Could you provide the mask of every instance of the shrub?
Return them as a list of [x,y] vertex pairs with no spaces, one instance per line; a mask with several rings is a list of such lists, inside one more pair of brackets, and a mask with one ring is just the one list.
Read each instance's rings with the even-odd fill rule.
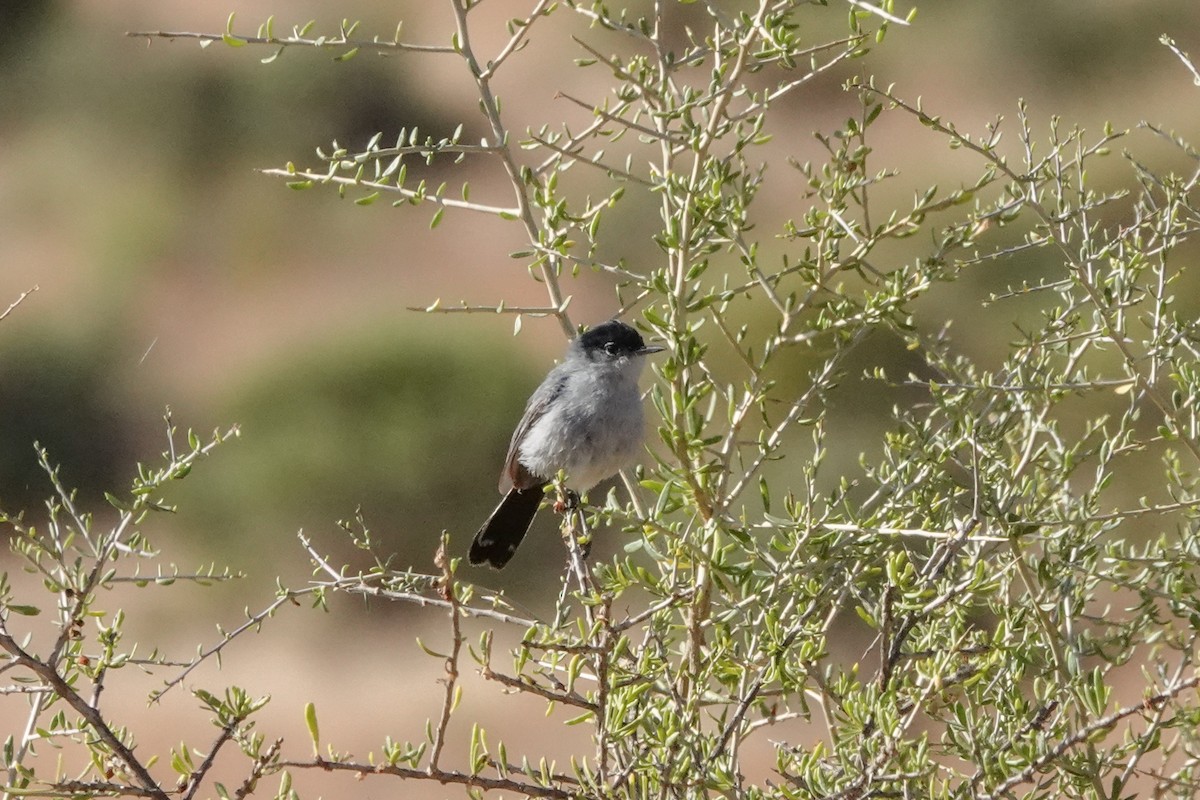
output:
[[[199,762],[182,747],[171,755],[183,797],[196,794],[226,742],[238,744],[248,761],[245,784],[220,796],[248,796],[266,774],[283,773],[278,797],[294,796],[310,770],[423,781],[541,797],[1066,797],[1191,796],[1196,789],[1197,510],[1197,339],[1194,309],[1180,300],[1181,250],[1197,229],[1195,152],[1181,139],[1149,124],[1141,131],[1173,146],[1183,168],[1151,171],[1128,153],[1121,188],[1096,189],[1091,172],[1127,134],[1037,121],[1024,106],[974,133],[860,72],[838,73],[906,20],[854,0],[847,30],[814,45],[802,34],[831,12],[810,3],[764,3],[742,10],[658,4],[646,12],[597,4],[539,2],[529,17],[511,21],[506,44],[483,52],[474,39],[477,4],[455,0],[452,46],[441,48],[358,34],[353,24],[319,35],[311,24],[280,34],[269,20],[254,34],[153,34],[274,48],[321,47],[345,59],[373,50],[459,59],[473,78],[487,130],[478,144],[461,135],[374,137],[365,149],[322,148],[320,167],[266,170],[298,189],[332,188],[362,204],[386,200],[429,209],[434,226],[449,212],[502,217],[524,231],[520,258],[547,293],[544,306],[486,308],[522,320],[550,316],[567,336],[577,330],[564,286],[582,270],[613,278],[622,309],[667,347],[649,391],[658,433],[648,465],[623,476],[628,496],[613,493],[562,522],[568,563],[553,610],[528,613],[458,570],[464,540],[443,538],[433,574],[394,570],[361,520],[345,530],[376,562],[371,570],[345,570],[305,540],[317,577],[246,621],[249,632],[292,600],[360,592],[446,612],[450,633],[433,656],[445,662],[443,709],[424,730],[389,739],[367,757],[345,755],[311,703],[305,713],[315,752],[253,732],[251,716],[261,704],[238,689],[196,693],[222,732]],[[117,614],[92,631],[81,624],[97,593],[128,576],[123,565],[146,554],[138,522],[160,503],[152,498],[209,448],[194,438],[159,471],[142,475],[113,530],[99,534],[57,483],[51,526],[35,531],[16,520],[18,552],[44,576],[59,633],[25,642],[13,623],[36,606],[3,594],[5,671],[26,681],[34,712],[5,748],[10,793],[170,795],[109,716],[79,687],[127,661]],[[580,66],[606,75],[605,98],[578,101],[591,116],[572,127],[536,120],[522,133],[505,117],[494,82],[538,29],[573,14],[587,26],[574,32]],[[591,732],[592,746],[562,764],[505,747],[503,732],[472,724],[465,761],[446,755],[466,671],[474,669],[501,691],[540,697]],[[975,179],[949,190],[931,186],[902,203],[887,191],[895,172],[874,155],[876,127],[899,114],[975,162]],[[821,158],[792,158],[794,143],[771,138],[771,122],[801,89],[840,74],[856,111],[838,129],[817,133]],[[844,458],[856,421],[837,414],[854,399],[838,386],[867,372],[855,391],[903,392],[876,444],[857,469]],[[408,162],[480,159],[508,177],[495,198],[408,179]],[[92,752],[92,768],[73,780],[36,761],[30,744],[38,737]],[[653,205],[660,219],[652,258],[605,223],[621,208],[641,216]],[[996,313],[1011,324],[978,352],[958,341],[948,321]],[[588,565],[579,546],[585,525],[623,528],[624,552]],[[786,220],[765,200],[767,163],[800,187]],[[903,343],[909,362],[900,374],[863,343]],[[979,290],[976,274],[1015,276],[1002,290]],[[429,312],[478,312],[482,307],[432,305]],[[512,638],[509,663],[495,645]],[[166,683],[179,685],[195,660]]]

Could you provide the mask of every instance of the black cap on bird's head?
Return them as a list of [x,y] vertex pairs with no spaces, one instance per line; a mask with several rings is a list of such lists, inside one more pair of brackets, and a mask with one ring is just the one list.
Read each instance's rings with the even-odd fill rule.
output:
[[592,358],[602,355],[609,358],[627,358],[646,355],[664,350],[659,346],[647,346],[638,331],[629,325],[614,319],[594,326],[579,336],[573,344],[582,353]]

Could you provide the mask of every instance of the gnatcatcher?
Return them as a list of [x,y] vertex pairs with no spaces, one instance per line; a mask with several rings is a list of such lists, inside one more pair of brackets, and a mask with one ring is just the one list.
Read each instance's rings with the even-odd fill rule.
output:
[[581,494],[635,460],[643,441],[643,415],[638,382],[645,355],[661,351],[663,347],[647,346],[635,328],[613,319],[592,328],[571,341],[564,360],[549,373],[530,399],[512,437],[498,487],[504,498],[477,532],[468,553],[470,564],[487,563],[498,570],[506,565],[525,536],[543,498],[543,488],[562,470],[570,487]]

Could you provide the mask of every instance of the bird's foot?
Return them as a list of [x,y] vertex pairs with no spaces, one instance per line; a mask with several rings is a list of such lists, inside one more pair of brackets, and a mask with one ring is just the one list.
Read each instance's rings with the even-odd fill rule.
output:
[[581,501],[579,495],[572,490],[561,487],[559,487],[558,495],[553,506],[555,513],[562,515],[567,512],[578,509]]

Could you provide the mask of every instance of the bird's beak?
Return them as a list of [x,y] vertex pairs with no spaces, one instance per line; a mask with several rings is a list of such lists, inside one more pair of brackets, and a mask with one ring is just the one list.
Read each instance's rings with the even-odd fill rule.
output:
[[644,356],[663,351],[665,348],[661,346],[653,345],[648,345],[641,348],[635,352],[635,355]]

